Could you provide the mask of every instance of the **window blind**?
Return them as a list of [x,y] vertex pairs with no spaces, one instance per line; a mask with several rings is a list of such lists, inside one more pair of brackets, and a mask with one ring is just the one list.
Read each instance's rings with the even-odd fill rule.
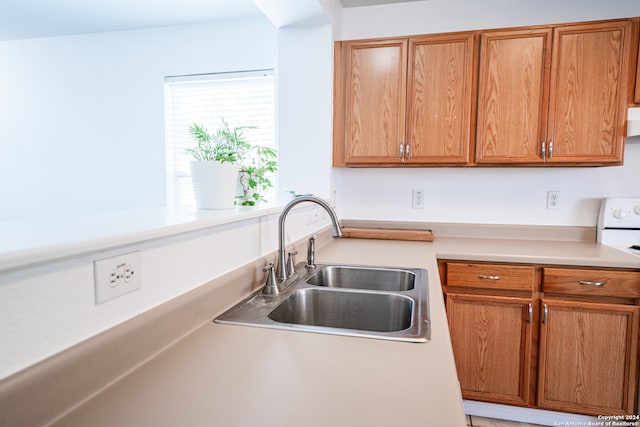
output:
[[272,69],[254,71],[165,77],[165,129],[166,151],[167,206],[195,206],[195,201],[192,189],[189,165],[190,157],[185,152],[185,148],[195,144],[189,133],[190,126],[194,123],[204,126],[212,134],[224,118],[232,128],[238,126],[253,126],[257,128],[245,131],[246,139],[252,144],[276,148],[275,133],[275,83]]

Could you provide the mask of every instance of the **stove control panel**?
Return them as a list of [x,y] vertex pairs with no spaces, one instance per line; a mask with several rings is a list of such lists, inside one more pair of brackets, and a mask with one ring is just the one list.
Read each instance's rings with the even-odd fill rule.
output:
[[602,200],[598,218],[597,231],[597,242],[607,245],[615,247],[626,252],[636,255],[640,252],[635,248],[640,246],[640,197],[638,198],[607,198]]
[[602,201],[598,222],[598,226],[604,228],[640,228],[640,198],[607,198]]

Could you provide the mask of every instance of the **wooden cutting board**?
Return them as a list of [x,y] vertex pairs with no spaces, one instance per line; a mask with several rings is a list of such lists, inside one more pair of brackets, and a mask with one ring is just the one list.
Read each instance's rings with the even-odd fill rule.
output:
[[423,241],[430,242],[435,239],[431,230],[405,229],[360,228],[352,227],[344,227],[342,229],[343,237],[352,238],[374,239],[391,240]]

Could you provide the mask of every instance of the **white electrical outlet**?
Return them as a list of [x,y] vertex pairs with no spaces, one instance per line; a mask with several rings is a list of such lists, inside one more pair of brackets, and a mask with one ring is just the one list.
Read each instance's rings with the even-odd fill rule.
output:
[[560,208],[560,191],[555,190],[557,191],[547,191],[547,195],[546,208],[552,210],[559,210]]
[[424,194],[424,190],[412,190],[412,208],[415,209],[424,209],[425,205]]
[[141,256],[139,251],[123,255],[94,261],[95,304],[100,304],[114,298],[136,290],[141,288]]

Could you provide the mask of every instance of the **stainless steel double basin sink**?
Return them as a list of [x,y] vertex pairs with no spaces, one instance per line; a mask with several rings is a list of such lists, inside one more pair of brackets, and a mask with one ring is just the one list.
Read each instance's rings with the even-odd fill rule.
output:
[[326,264],[317,264],[315,268],[309,269],[302,263],[296,266],[296,277],[285,291],[277,295],[263,295],[259,290],[215,319],[216,323],[231,324],[381,339],[414,342],[424,342],[430,340],[430,328],[427,271],[423,269]]

